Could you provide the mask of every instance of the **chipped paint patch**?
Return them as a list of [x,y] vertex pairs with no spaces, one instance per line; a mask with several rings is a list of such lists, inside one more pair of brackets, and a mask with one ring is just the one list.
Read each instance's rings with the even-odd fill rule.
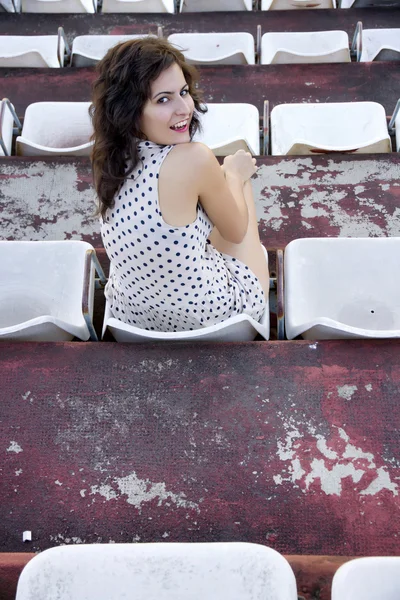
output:
[[177,494],[167,490],[165,482],[154,483],[146,479],[139,479],[134,471],[133,473],[125,477],[120,478],[116,477],[113,481],[117,486],[118,490],[110,484],[103,484],[99,486],[96,485],[91,487],[91,495],[95,494],[99,494],[104,497],[107,501],[117,499],[126,495],[126,502],[141,511],[145,503],[157,500],[157,505],[160,506],[165,502],[174,503],[178,508],[193,509],[199,512],[199,507],[197,503],[188,500],[183,492]]
[[[327,495],[341,496],[343,488],[343,480],[350,479],[356,484],[360,484],[355,490],[358,495],[362,496],[379,494],[383,490],[391,492],[394,496],[398,496],[398,485],[392,482],[388,469],[384,465],[377,468],[374,454],[352,444],[349,436],[343,428],[333,427],[332,434],[328,442],[325,436],[317,432],[317,428],[310,423],[300,424],[291,418],[283,423],[287,432],[284,440],[277,440],[277,455],[282,462],[286,463],[281,473],[275,473],[272,478],[276,485],[290,484],[306,493],[318,482],[322,491]],[[374,478],[371,482],[371,474]]]
[[346,400],[351,400],[351,399],[353,395],[358,389],[356,385],[346,385],[348,384],[341,386],[337,386],[338,396]]
[[367,384],[366,383],[365,388],[368,392],[371,392],[373,388],[372,384]]
[[10,444],[6,451],[9,452],[19,453],[24,451],[23,450],[22,447],[15,441],[10,441]]
[[37,161],[18,164],[2,165],[2,176],[0,196],[1,204],[2,238],[18,240],[41,240],[88,239],[99,236],[99,222],[93,215],[95,208],[94,200],[95,194],[91,184],[82,188],[79,170],[79,161],[67,163],[46,163],[42,161]]

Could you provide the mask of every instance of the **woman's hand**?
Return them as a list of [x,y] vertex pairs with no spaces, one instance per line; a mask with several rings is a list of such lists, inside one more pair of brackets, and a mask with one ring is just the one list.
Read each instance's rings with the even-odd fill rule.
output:
[[257,171],[256,160],[250,153],[243,150],[238,150],[235,154],[225,157],[222,168],[226,176],[228,175],[237,177],[241,180],[243,184]]

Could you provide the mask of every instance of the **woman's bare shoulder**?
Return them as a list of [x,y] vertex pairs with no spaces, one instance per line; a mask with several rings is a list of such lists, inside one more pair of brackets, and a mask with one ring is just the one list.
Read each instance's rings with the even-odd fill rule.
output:
[[199,142],[189,142],[175,145],[168,155],[170,158],[169,162],[171,167],[175,166],[189,175],[192,176],[194,172],[197,173],[210,164],[210,161],[215,161],[215,158],[211,150],[205,145]]

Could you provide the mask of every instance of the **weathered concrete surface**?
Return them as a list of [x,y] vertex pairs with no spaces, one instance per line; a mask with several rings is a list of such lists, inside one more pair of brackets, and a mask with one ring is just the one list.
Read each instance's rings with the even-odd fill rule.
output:
[[[331,64],[297,65],[240,65],[234,66],[226,65],[199,67],[201,88],[203,92],[205,102],[246,102],[256,105],[262,116],[264,98],[269,100],[271,110],[276,104],[302,102],[339,102],[374,101],[382,104],[388,115],[392,114],[399,95],[400,83],[400,62],[374,62],[366,63]],[[94,68],[36,69],[9,69],[1,68],[0,73],[0,97],[8,97],[15,105],[18,115],[22,118],[28,104],[40,101],[89,101],[91,97],[91,85],[95,77]]]
[[[310,556],[288,555],[286,557],[295,574],[298,589],[298,593],[308,600],[330,600],[331,583],[334,574],[339,567],[350,559],[350,557],[326,556]],[[18,578],[23,568],[35,555],[32,553],[0,553],[0,596],[2,600],[14,600],[17,586]]]
[[[400,155],[366,155],[295,157],[259,157],[260,168],[253,182],[262,241],[268,248],[282,247],[295,238],[325,236],[400,236]],[[60,158],[56,160],[33,160],[20,158],[0,159],[0,235],[2,239],[39,240],[85,239],[96,247],[101,247],[98,221],[94,216],[94,194],[89,160],[80,158]]]
[[301,342],[161,346],[110,344],[1,344],[0,369],[2,374],[0,427],[2,480],[1,522],[4,530],[0,543],[1,551],[27,551],[20,538],[26,528],[33,532],[32,552],[62,543],[140,541],[179,541],[244,540],[267,544],[287,554],[399,555],[400,503],[398,488],[400,476],[399,432],[400,343],[395,341]]
[[[308,10],[251,12],[209,13],[188,13],[172,15],[164,14],[66,14],[61,16],[48,14],[1,14],[0,23],[0,35],[54,35],[61,23],[70,42],[76,35],[117,34],[136,34],[157,33],[157,26],[163,26],[165,36],[175,33],[188,32],[220,32],[247,31],[256,36],[257,25],[261,24],[263,33],[270,31],[308,31],[345,30],[350,37],[353,35],[357,22],[361,20],[365,28],[400,27],[400,12],[395,7],[382,7],[376,8],[341,10]],[[389,0],[380,0],[382,5],[389,4]],[[395,0],[390,3],[395,5]],[[400,3],[396,0],[399,8]]]

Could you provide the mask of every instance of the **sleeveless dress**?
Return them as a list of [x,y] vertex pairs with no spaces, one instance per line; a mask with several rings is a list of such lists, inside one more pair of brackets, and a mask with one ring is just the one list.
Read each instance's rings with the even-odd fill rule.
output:
[[217,251],[207,239],[213,226],[201,204],[197,205],[197,216],[194,222],[185,226],[171,226],[163,220],[158,199],[158,181],[160,167],[173,146],[161,146],[147,141],[139,143],[140,160],[134,171],[129,175],[116,195],[114,208],[108,210],[101,222],[101,232],[103,243],[111,263],[112,271],[105,290],[105,294],[114,316],[124,322],[147,330],[169,332],[192,330],[219,323],[231,316],[244,313],[259,321],[267,307],[264,293],[259,281],[250,268],[237,259]]

